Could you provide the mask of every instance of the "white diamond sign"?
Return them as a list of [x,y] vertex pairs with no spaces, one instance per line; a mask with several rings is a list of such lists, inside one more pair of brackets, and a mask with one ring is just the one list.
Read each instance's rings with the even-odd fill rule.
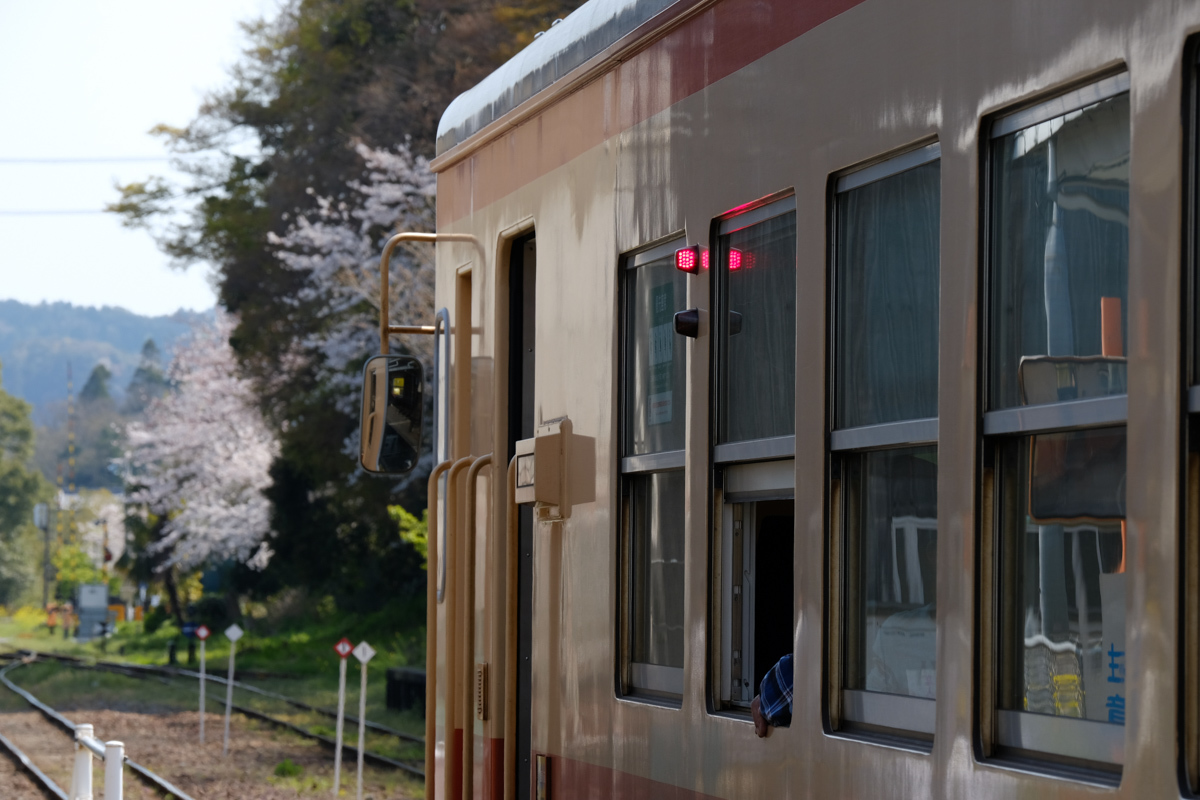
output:
[[236,643],[244,635],[244,631],[235,623],[228,627],[224,632],[227,638],[232,642]]
[[362,663],[365,664],[377,653],[365,640],[353,649],[354,656]]

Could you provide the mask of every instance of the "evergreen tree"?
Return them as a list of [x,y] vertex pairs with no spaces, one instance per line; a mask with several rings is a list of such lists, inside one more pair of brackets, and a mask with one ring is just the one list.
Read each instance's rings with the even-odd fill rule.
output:
[[112,373],[103,362],[96,364],[80,393],[80,402],[92,404],[111,399],[109,388],[109,383],[112,377]]
[[162,354],[152,338],[147,339],[142,349],[140,364],[131,379],[126,392],[122,412],[128,416],[142,414],[150,402],[164,395],[169,385],[162,368]]

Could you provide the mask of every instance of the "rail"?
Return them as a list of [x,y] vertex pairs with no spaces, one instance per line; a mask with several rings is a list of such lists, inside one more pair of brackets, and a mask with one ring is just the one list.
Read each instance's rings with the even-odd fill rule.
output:
[[6,748],[26,767],[45,788],[53,787],[52,792],[66,800],[90,800],[92,796],[92,753],[105,762],[105,800],[121,800],[123,793],[123,767],[128,767],[146,783],[180,800],[193,800],[190,795],[124,754],[124,744],[118,741],[102,742],[94,737],[94,727],[89,724],[76,724],[9,680],[8,673],[28,662],[17,661],[0,670],[0,683],[23,699],[53,723],[72,736],[76,746],[75,760],[70,793],[65,793],[38,769],[10,742],[5,743]]
[[[76,658],[54,654],[35,654],[35,656],[58,662],[75,669],[113,672],[130,677],[137,677],[138,673],[157,674],[166,677],[178,677],[172,671],[140,665],[106,664],[87,664]],[[257,710],[233,703],[231,709],[244,716],[274,725],[333,748],[338,746],[334,739],[308,730],[285,720],[279,719]],[[19,661],[0,671],[0,679],[6,687],[18,694],[58,725],[73,732],[73,723],[4,677],[3,671],[26,662]],[[399,760],[371,751],[363,751],[364,760],[377,765],[398,769],[424,780],[425,774],[423,770]],[[136,772],[146,769],[126,758],[125,764]],[[356,748],[343,743],[343,752],[357,753]],[[181,800],[192,800],[172,788],[173,793]],[[156,775],[146,770],[148,779],[159,779]],[[212,703],[220,703],[220,698],[210,697]],[[135,665],[144,669],[132,669]],[[151,670],[163,670],[158,673]]]
[[[178,667],[166,667],[99,660],[89,663],[75,657],[20,648],[17,652],[20,656],[56,661],[67,664],[86,667],[119,674],[131,675],[137,673],[167,677],[182,676],[200,678],[201,672]],[[336,719],[336,710],[312,705],[300,700],[235,680],[232,685],[238,689],[283,702],[293,707]],[[369,729],[417,744],[425,744],[425,739],[367,719],[365,726]],[[216,675],[205,673],[203,677],[206,681],[224,685],[228,683],[228,679]],[[357,725],[358,716],[346,715],[344,719]]]

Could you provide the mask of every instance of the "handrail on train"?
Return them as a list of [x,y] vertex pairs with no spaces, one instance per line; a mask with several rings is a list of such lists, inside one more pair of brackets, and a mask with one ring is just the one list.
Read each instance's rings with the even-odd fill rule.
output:
[[389,335],[394,333],[399,334],[411,334],[434,335],[437,326],[412,325],[404,326],[392,326],[389,322],[390,311],[389,284],[390,259],[394,250],[402,242],[418,242],[437,243],[439,234],[433,233],[401,232],[390,237],[383,250],[380,266],[381,291],[380,296],[380,354],[387,355],[389,351]]
[[469,455],[455,461],[446,473],[447,517],[442,533],[442,555],[444,568],[440,573],[442,580],[436,598],[439,604],[444,601],[446,625],[445,639],[447,650],[445,661],[447,668],[446,676],[449,683],[445,691],[446,705],[445,711],[446,741],[443,778],[446,782],[444,796],[450,798],[450,789],[455,785],[451,779],[460,767],[456,758],[456,749],[453,745],[458,717],[458,705],[462,702],[460,695],[455,686],[457,675],[455,667],[459,658],[458,630],[459,600],[458,582],[459,519],[458,506],[459,502],[458,477],[476,458]]
[[505,666],[503,751],[504,755],[503,778],[503,800],[516,800],[516,746],[517,712],[516,707],[518,654],[517,631],[519,556],[519,508],[515,500],[516,476],[516,455],[509,462],[507,473],[506,533],[505,626]]
[[[434,797],[433,784],[435,779],[434,758],[436,743],[436,685],[437,665],[436,636],[429,635],[436,630],[437,604],[437,590],[434,579],[428,578],[427,583],[427,617],[426,621],[427,641],[425,716],[425,760],[426,792],[428,797]],[[435,510],[428,517],[427,543],[431,543],[427,557],[427,576],[438,575],[439,562],[437,542],[438,528],[438,515]],[[436,510],[438,482],[442,474],[453,465],[451,459],[440,463],[431,471],[427,486],[427,508]]]
[[[488,453],[474,460],[467,473],[466,486],[466,521],[463,543],[464,548],[463,617],[464,622],[462,634],[463,657],[461,670],[465,687],[473,687],[476,582],[477,498],[476,488],[480,470],[492,464],[492,454]],[[473,800],[474,731],[470,704],[464,701],[463,710],[464,733],[463,740],[463,800]],[[484,699],[476,698],[476,704]],[[474,696],[473,690],[469,693]]]

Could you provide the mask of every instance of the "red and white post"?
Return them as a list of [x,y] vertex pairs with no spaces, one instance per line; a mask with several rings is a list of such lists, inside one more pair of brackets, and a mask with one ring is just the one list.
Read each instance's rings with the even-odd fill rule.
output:
[[337,798],[340,787],[340,774],[342,757],[347,664],[347,659],[354,648],[348,638],[344,637],[333,646],[339,657],[339,683],[337,707],[336,728],[335,765],[333,783],[333,797]]
[[201,745],[205,743],[206,674],[206,639],[211,635],[211,631],[203,624],[196,629],[195,634],[200,641],[199,665],[200,669],[199,690],[199,741]]

